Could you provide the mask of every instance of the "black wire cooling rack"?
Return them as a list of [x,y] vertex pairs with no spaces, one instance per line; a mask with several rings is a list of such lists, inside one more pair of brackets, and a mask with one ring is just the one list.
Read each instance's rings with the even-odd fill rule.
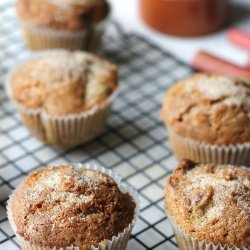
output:
[[163,190],[165,180],[176,163],[169,145],[165,128],[160,119],[159,112],[163,97],[167,89],[176,81],[189,75],[193,70],[169,54],[164,52],[143,38],[135,34],[123,34],[120,28],[114,29],[111,23],[104,41],[102,51],[104,55],[120,67],[120,93],[114,104],[113,110],[104,133],[92,142],[71,150],[59,151],[35,139],[21,123],[14,107],[6,96],[3,85],[5,76],[9,68],[17,59],[27,56],[28,51],[23,43],[18,25],[14,13],[12,0],[1,0],[0,7],[0,246],[1,250],[18,249],[18,244],[6,217],[6,202],[10,193],[24,178],[30,172],[42,166],[57,164],[64,162],[93,162],[115,170],[132,186],[140,193],[141,213],[128,245],[128,250],[154,249],[161,250],[173,250],[178,248],[169,223],[164,211],[164,197]]

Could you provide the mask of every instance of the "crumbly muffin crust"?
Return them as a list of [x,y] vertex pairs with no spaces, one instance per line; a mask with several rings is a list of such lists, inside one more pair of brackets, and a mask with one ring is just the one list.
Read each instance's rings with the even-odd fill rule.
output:
[[189,160],[182,160],[166,183],[165,191],[166,201],[166,208],[168,212],[182,230],[192,237],[207,241],[216,244],[220,244],[232,246],[250,246],[250,173],[249,169],[233,166],[210,164],[206,165],[198,164]]
[[63,1],[55,0],[44,0],[40,1],[34,0],[18,0],[16,6],[17,14],[21,21],[26,21],[33,25],[38,27],[69,31],[79,31],[83,30],[91,24],[99,22],[106,18],[109,13],[109,7],[108,3],[104,0],[61,0]]
[[96,246],[98,243],[116,236],[126,228],[132,221],[134,216],[135,204],[131,196],[127,193],[122,193],[113,179],[107,175],[97,171],[78,168],[73,165],[69,164],[65,166],[53,167],[47,167],[39,170],[27,177],[14,193],[12,203],[12,210],[13,218],[17,228],[17,233],[31,244],[36,246],[61,248],[73,245],[77,247],[81,250],[89,250],[92,245]]
[[117,87],[118,83],[118,78],[117,67],[105,60],[91,54],[83,52],[69,52],[60,54],[45,55],[27,62],[16,70],[11,77],[11,81],[12,95],[15,101],[20,104],[29,109],[44,109],[48,114],[55,115],[66,115],[75,114],[89,110],[98,105],[106,101],[107,99]]
[[161,112],[162,118],[174,131],[180,135],[197,141],[202,143],[219,145],[240,144],[250,141],[250,80],[246,79],[242,80],[232,78],[224,76],[200,74],[196,74],[188,79],[180,81],[169,90],[165,97]]

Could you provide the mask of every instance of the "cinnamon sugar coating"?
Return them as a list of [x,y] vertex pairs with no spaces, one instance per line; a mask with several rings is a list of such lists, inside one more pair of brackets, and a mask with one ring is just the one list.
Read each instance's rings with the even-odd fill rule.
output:
[[184,137],[189,138],[202,143],[220,145],[240,144],[250,141],[250,79],[241,80],[219,75],[196,74],[190,78],[179,82],[172,87],[165,96],[161,112],[161,115],[166,124],[172,128],[175,132]]
[[92,246],[96,246],[101,242],[105,240],[110,240],[113,236],[117,236],[121,232],[132,222],[135,208],[135,204],[131,196],[127,193],[122,193],[113,179],[107,175],[97,171],[78,168],[70,164],[65,166],[53,167],[46,167],[35,172],[27,177],[14,193],[12,203],[12,210],[13,218],[17,228],[17,233],[20,235],[32,245],[51,248],[55,247],[58,249],[73,245],[81,250],[90,250]]
[[182,230],[192,237],[217,244],[242,247],[250,246],[250,170],[246,168],[234,166],[210,164],[206,165],[198,164],[189,160],[182,160],[176,168],[168,180],[165,187],[166,204],[166,208],[168,212]]
[[91,24],[99,22],[106,18],[109,13],[109,7],[108,3],[104,0],[44,0],[40,1],[34,0],[18,0],[16,6],[17,14],[21,21],[26,21],[31,24],[37,27],[53,29],[68,31],[79,31],[83,30]]
[[117,87],[118,83],[118,75],[116,66],[101,58],[85,52],[68,52],[63,54],[44,55],[25,63],[15,71],[11,77],[11,81],[12,95],[15,101],[20,104],[29,109],[44,109],[48,114],[60,116],[80,113],[92,109],[92,108],[105,102]]

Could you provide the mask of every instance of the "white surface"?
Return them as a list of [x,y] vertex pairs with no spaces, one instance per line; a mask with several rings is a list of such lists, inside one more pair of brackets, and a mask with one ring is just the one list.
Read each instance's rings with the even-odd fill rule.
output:
[[[226,36],[226,29],[216,33],[198,38],[187,38],[189,39],[175,37],[161,34],[151,29],[144,24],[139,14],[139,0],[108,0],[112,3],[113,10],[112,14],[113,18],[119,21],[125,31],[130,31],[137,32],[143,35],[147,38],[153,41],[161,47],[175,55],[186,62],[190,62],[193,56],[198,49],[203,49],[213,53],[230,61],[243,65],[247,62],[248,56],[245,50],[237,47],[229,42]],[[234,4],[239,6],[245,12],[244,16],[238,8],[232,8],[233,16],[239,16],[243,18],[241,21],[235,22],[233,26],[239,26],[250,31],[250,0],[233,0]]]

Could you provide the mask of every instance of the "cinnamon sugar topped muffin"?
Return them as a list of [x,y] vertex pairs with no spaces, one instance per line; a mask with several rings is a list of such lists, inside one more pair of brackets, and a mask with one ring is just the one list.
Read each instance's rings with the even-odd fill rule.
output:
[[238,79],[220,75],[195,74],[190,78],[177,82],[167,93],[164,99],[161,111],[162,118],[167,126],[170,139],[174,153],[178,159],[187,158],[205,163],[212,163],[250,165],[250,79]]
[[58,29],[72,31],[79,31],[88,26],[92,22],[98,22],[104,19],[108,15],[109,9],[107,2],[103,0],[45,0],[41,1],[33,0],[17,0],[17,13],[19,17],[23,21],[27,21],[32,23],[32,25],[47,28],[53,29]]
[[54,249],[65,248],[71,246],[78,247],[85,250],[89,249],[93,246],[97,247],[103,241],[105,245],[105,240],[111,240],[113,236],[117,236],[125,230],[132,222],[134,216],[136,204],[130,194],[121,192],[117,184],[113,178],[104,173],[94,170],[79,168],[71,164],[57,167],[47,167],[39,170],[28,176],[15,192],[12,199],[11,206],[13,220],[17,230],[17,234],[32,246]]
[[30,109],[34,109],[43,108],[48,113],[52,115],[66,115],[83,112],[92,108],[106,101],[117,87],[117,70],[116,66],[101,58],[84,52],[78,52],[72,53],[68,53],[43,56],[29,61],[16,70],[12,76],[12,94],[15,101]]
[[[183,233],[184,232],[189,236],[208,243],[225,245],[230,246],[243,247],[247,248],[250,244],[250,171],[246,168],[234,166],[210,164],[206,165],[202,164],[198,164],[189,160],[182,160],[174,171],[172,176],[169,178],[165,188],[166,202],[166,208],[175,225],[175,222]],[[180,245],[183,246],[182,238],[177,233],[177,237],[180,241]]]
[[118,86],[118,71],[116,66],[104,59],[89,53],[83,52],[73,52],[57,50],[38,53],[25,61],[11,71],[6,79],[6,89],[9,96],[14,102],[21,118],[23,122],[33,135],[44,142],[60,148],[70,148],[89,141],[95,138],[104,130]]
[[206,143],[220,145],[242,143],[250,141],[250,128],[248,125],[250,122],[250,81],[245,81],[224,76],[197,74],[189,79],[180,81],[170,89],[164,100],[161,113],[164,120],[180,135]]

